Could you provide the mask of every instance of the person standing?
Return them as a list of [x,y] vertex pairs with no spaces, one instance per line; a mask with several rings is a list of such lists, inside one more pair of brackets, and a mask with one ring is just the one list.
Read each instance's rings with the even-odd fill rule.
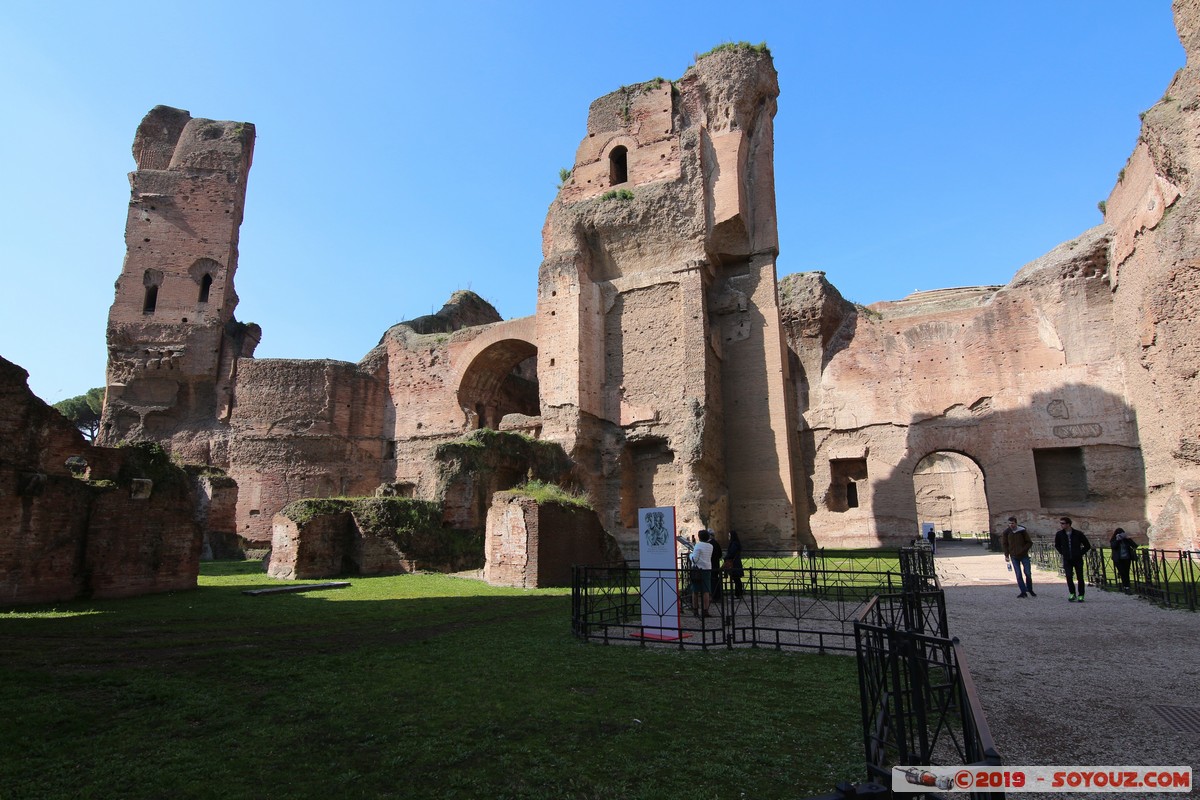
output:
[[1026,528],[1018,524],[1016,517],[1009,517],[1008,526],[1002,533],[1002,542],[1005,559],[1009,564],[1015,575],[1019,593],[1018,598],[1024,598],[1028,596],[1037,597],[1032,585],[1031,570],[1031,565],[1029,553],[1032,546],[1032,539]]
[[723,552],[716,535],[714,531],[709,531],[709,541],[712,546],[713,550],[711,557],[710,581],[712,586],[712,600],[719,604],[723,601],[722,592],[722,582],[721,569]]
[[[1084,560],[1086,553],[1093,548],[1084,533],[1073,528],[1072,521],[1069,517],[1061,517],[1059,523],[1060,527],[1055,537],[1055,548],[1062,557],[1069,593],[1069,602],[1084,602],[1086,584],[1084,578]],[[1076,580],[1078,584],[1078,592],[1076,588]]]
[[701,530],[698,535],[700,541],[696,543],[689,553],[691,563],[693,603],[693,607],[700,616],[707,617],[711,599],[711,582],[712,554],[713,550],[710,540],[710,533],[706,530]]
[[1126,533],[1122,528],[1116,528],[1110,540],[1111,553],[1114,566],[1118,574],[1122,591],[1127,594],[1131,594],[1130,567],[1135,557],[1137,545]]
[[735,599],[741,599],[744,592],[743,578],[744,572],[741,555],[742,551],[742,544],[736,531],[731,530],[729,534],[729,540],[725,555],[723,570],[729,574],[732,581]]

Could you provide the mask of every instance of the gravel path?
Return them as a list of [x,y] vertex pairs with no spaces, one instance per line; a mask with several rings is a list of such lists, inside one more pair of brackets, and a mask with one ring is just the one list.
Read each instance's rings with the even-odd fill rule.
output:
[[[1200,781],[1200,613],[1164,609],[1140,599],[1089,587],[1086,604],[1069,603],[1063,576],[1034,567],[1035,598],[1019,599],[1012,573],[1006,571],[1003,556],[969,543],[940,543],[935,563],[945,592],[951,633],[962,641],[998,751],[1007,765],[1180,765],[1194,767],[1193,787]],[[1187,796],[1179,793],[1071,794],[1009,793],[1020,798],[1118,797],[1177,798]],[[1193,715],[1195,732],[1180,731],[1154,710],[1154,706],[1183,707]]]

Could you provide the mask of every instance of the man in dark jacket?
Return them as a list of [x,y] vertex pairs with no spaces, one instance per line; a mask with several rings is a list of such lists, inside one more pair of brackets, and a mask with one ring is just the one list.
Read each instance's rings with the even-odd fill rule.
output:
[[1032,546],[1032,539],[1026,528],[1018,524],[1016,517],[1008,517],[1009,526],[1002,532],[1002,542],[1005,558],[1010,564],[1010,568],[1014,571],[1019,592],[1018,598],[1024,598],[1028,596],[1036,597],[1032,583],[1030,558],[1029,553]]
[[[1064,570],[1070,595],[1069,602],[1084,602],[1085,585],[1084,576],[1084,556],[1091,548],[1091,544],[1083,532],[1073,528],[1070,517],[1062,517],[1059,524],[1060,528],[1055,537],[1055,548],[1063,559]],[[1076,589],[1076,579],[1078,583],[1078,593]]]
[[722,576],[721,569],[723,556],[721,547],[714,532],[709,531],[709,541],[713,547],[711,572],[712,592],[712,602],[723,603],[723,597]]

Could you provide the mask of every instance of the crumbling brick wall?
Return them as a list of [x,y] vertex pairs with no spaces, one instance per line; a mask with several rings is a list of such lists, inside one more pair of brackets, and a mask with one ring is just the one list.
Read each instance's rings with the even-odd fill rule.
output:
[[525,588],[567,587],[572,584],[572,565],[602,564],[612,560],[619,552],[615,542],[605,533],[594,510],[552,503],[539,503],[531,497],[512,492],[500,492],[495,495],[488,516],[486,544],[487,559],[483,577],[489,584]]
[[[28,391],[26,371],[0,357],[0,604],[40,603],[70,600],[87,596],[102,598],[195,588],[197,581],[202,532],[195,520],[195,504],[187,475],[154,446],[114,449],[89,446],[68,420]],[[72,456],[88,462],[88,480],[74,476],[65,463]]]

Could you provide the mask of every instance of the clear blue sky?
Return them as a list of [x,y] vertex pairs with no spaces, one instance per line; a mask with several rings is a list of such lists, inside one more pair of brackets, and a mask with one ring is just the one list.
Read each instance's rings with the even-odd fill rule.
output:
[[627,83],[681,76],[696,54],[724,41],[768,42],[781,77],[775,161],[781,247],[779,273],[822,270],[849,299],[865,303],[901,297],[916,289],[1007,282],[1022,265],[1101,221],[1096,203],[1108,195],[1139,134],[1138,114],[1156,102],[1184,60],[1167,0],[951,2],[607,3],[263,3],[216,0],[204,3],[9,3],[0,17],[0,149],[7,155],[0,204],[0,355],[28,369],[33,390],[50,403],[104,384],[106,316],[121,265],[133,131],[156,103],[182,107],[196,116],[254,122],[258,135],[241,238],[237,318],[264,327],[258,357],[361,359],[392,323],[437,310],[455,289],[470,288],[490,300],[507,319],[533,314],[542,225],[562,167],[571,166],[591,100]]

